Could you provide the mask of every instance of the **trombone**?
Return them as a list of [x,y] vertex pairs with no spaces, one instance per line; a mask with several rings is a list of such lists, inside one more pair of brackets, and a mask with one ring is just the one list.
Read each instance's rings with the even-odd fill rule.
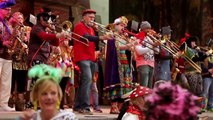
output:
[[[93,22],[93,24],[98,26],[98,30],[102,33],[114,36],[114,38],[120,38],[120,39],[116,39],[117,40],[118,40],[121,44],[126,45],[129,47],[131,46],[128,46],[129,41],[126,39],[130,39],[132,38],[128,38],[124,36],[117,34],[119,33],[113,32],[114,26],[113,24],[110,24],[106,26],[102,24],[92,21],[90,21],[92,24]],[[121,40],[119,40],[122,39],[124,40],[128,43],[126,43]],[[109,27],[109,29],[106,28]]]
[[[124,32],[130,35],[135,37],[136,39],[140,39],[138,35],[138,34],[133,33],[127,30],[128,29],[123,29],[123,33]],[[154,51],[154,53],[159,54],[159,51],[151,47],[146,45],[146,47]],[[141,44],[145,44],[146,43],[150,45],[154,46],[154,44],[148,41],[142,41],[143,43]],[[134,39],[133,38],[133,40],[134,40]]]
[[[180,50],[177,44],[171,41],[168,41],[174,45],[174,50],[172,49],[168,46],[167,46],[161,42],[161,41],[157,39],[152,35],[149,33],[147,33],[148,36],[155,41],[157,41],[161,43],[161,46],[171,54],[175,56],[176,56],[176,55]],[[194,68],[198,71],[197,72],[201,73],[202,70],[201,70],[200,66],[199,66],[193,61],[185,54],[183,54],[184,59]]]
[[[83,44],[87,46],[89,45],[89,40],[86,38],[78,34],[71,31],[73,25],[72,24],[70,21],[65,21],[59,26],[55,26],[58,28],[62,29],[62,31],[66,31],[67,32],[71,34],[69,35],[74,35],[78,37],[81,39],[82,40],[77,39],[78,38],[76,38],[72,36],[71,37],[72,39]],[[80,41],[83,40],[85,41],[83,42],[84,41]]]

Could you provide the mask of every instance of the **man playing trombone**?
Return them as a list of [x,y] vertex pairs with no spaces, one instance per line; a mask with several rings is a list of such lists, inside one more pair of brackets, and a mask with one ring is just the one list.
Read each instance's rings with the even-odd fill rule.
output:
[[[75,101],[74,110],[79,111],[79,113],[86,114],[93,114],[90,110],[90,90],[94,73],[95,67],[95,42],[97,42],[100,40],[109,40],[113,38],[110,35],[96,36],[93,28],[95,17],[96,11],[95,11],[91,9],[87,9],[83,11],[82,15],[82,19],[79,23],[78,22],[74,28],[74,32],[73,37],[79,40],[74,40],[74,44],[73,48],[74,52],[74,62],[79,66],[81,74],[80,82],[78,87]],[[84,44],[80,41],[84,41],[87,39],[89,41],[86,41],[89,44]],[[78,34],[79,36],[75,35]]]
[[56,15],[53,15],[50,10],[49,8],[43,8],[39,14],[37,16],[37,24],[33,26],[33,27],[30,34],[30,40],[29,47],[28,62],[30,67],[36,64],[40,64],[42,63],[47,64],[48,60],[48,59],[50,56],[50,45],[57,46],[59,45],[60,39],[61,38],[71,38],[71,36],[66,32],[56,33],[55,35],[54,30],[54,29],[52,26],[56,19]]

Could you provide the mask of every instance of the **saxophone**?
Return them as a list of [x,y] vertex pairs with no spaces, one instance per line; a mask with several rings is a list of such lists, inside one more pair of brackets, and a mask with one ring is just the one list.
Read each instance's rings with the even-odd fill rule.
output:
[[[9,41],[11,41],[12,45],[12,47],[8,48],[6,52],[7,52],[10,57],[10,59],[13,55],[15,51],[16,45],[17,45],[16,38],[19,36],[20,32],[19,33],[20,26],[16,26],[14,29],[12,34],[10,38],[9,37]],[[15,32],[14,33],[14,31],[15,31]]]
[[25,53],[27,56],[28,52],[28,46],[27,44],[29,40],[29,34],[31,30],[31,27],[27,26],[24,26],[19,28],[20,31],[19,36],[17,36],[14,38],[13,45],[9,52],[11,53],[8,53],[12,56],[13,60],[18,61],[22,60],[22,57]]

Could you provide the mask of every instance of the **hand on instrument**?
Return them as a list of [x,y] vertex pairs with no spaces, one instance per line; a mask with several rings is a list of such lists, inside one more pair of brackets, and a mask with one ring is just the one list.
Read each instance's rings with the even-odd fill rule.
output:
[[58,39],[62,38],[66,38],[64,39],[67,40],[71,39],[71,37],[70,33],[66,31],[62,31],[61,33],[57,33],[56,36]]
[[7,40],[6,40],[4,41],[3,42],[3,46],[7,46],[5,47],[10,48],[12,47],[12,42]]
[[180,51],[175,54],[173,54],[173,58],[178,58],[184,54],[185,53]]
[[211,49],[206,52],[207,55],[211,55],[213,52],[213,50]]
[[157,41],[153,43],[153,47],[156,47],[161,45],[160,41]]
[[132,38],[131,36],[132,41],[131,42],[132,45],[136,45],[139,44],[140,40],[135,38],[136,37]]
[[109,34],[105,35],[99,36],[99,39],[102,40],[112,40],[113,38],[113,36]]
[[213,74],[213,68],[209,69],[208,68],[208,72],[212,74]]
[[25,51],[24,52],[27,54],[29,53],[29,49],[27,48],[23,50]]

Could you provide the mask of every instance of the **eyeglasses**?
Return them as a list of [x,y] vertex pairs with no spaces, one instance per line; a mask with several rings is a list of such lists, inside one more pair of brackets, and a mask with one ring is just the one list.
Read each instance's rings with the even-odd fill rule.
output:
[[93,19],[95,19],[95,16],[93,15],[88,15],[90,14],[86,15],[86,17]]

